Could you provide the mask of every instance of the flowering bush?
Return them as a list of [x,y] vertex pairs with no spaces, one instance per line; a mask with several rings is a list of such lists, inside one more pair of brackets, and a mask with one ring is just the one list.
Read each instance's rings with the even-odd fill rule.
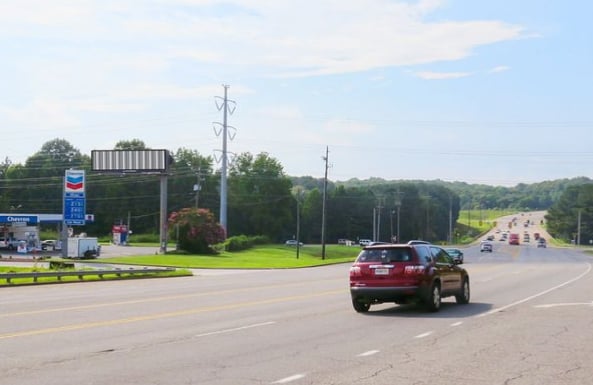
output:
[[169,217],[169,228],[171,232],[178,235],[178,242],[180,249],[190,253],[205,254],[214,254],[215,252],[212,246],[225,240],[226,233],[220,224],[216,222],[213,214],[207,209],[184,208],[179,211],[171,213]]

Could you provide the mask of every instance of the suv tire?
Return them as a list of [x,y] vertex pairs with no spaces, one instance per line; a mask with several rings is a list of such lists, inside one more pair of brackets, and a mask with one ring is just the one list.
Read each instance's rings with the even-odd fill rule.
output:
[[432,312],[436,312],[440,309],[441,305],[441,289],[439,283],[435,282],[432,286],[430,290],[429,294],[426,300],[426,306],[428,310]]
[[470,297],[470,293],[469,278],[465,277],[462,284],[460,293],[455,296],[457,304],[465,304],[469,303]]
[[353,308],[354,308],[356,312],[363,313],[369,312],[370,304],[365,302],[360,302],[360,301],[356,299],[352,299]]

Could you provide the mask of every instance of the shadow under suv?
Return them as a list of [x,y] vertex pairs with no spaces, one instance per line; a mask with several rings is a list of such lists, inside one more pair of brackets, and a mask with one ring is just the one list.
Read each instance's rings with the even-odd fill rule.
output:
[[457,304],[468,304],[470,297],[470,288],[468,272],[442,248],[435,245],[425,244],[388,244],[365,247],[360,253],[350,269],[350,289],[353,307],[358,312],[367,312],[371,305],[389,302],[399,304],[419,302],[425,305],[429,311],[439,311],[442,298],[455,296]]

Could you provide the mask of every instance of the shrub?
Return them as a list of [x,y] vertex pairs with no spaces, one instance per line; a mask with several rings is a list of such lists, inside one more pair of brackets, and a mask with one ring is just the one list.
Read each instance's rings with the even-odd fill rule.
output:
[[252,236],[241,235],[237,236],[229,237],[224,243],[224,250],[231,252],[245,250],[257,245],[265,244],[269,243],[269,238],[265,236]]
[[216,251],[213,246],[225,240],[225,230],[215,221],[213,213],[206,209],[184,208],[177,212],[173,212],[169,218],[169,228],[171,234],[178,231],[179,237],[179,248],[190,253],[203,254],[215,254]]

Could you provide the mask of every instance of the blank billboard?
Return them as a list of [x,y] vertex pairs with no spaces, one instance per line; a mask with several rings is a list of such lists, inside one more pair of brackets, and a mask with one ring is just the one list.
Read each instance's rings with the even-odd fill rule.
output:
[[162,173],[168,171],[170,165],[172,160],[168,150],[92,150],[91,155],[92,167],[92,171],[105,172],[157,172]]

